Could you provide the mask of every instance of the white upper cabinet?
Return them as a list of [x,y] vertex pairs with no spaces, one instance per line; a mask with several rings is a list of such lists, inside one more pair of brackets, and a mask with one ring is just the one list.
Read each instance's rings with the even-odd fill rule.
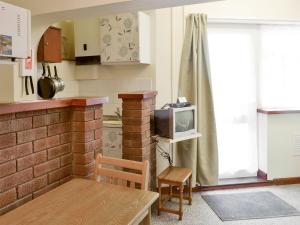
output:
[[98,26],[99,28],[99,18],[88,18],[86,19],[82,19],[74,21],[75,51],[75,56],[77,57],[92,56],[99,56],[100,54],[100,43],[99,38],[100,36]]
[[124,64],[150,64],[150,20],[148,15],[139,11],[138,13],[125,13],[116,15],[112,15],[104,16],[100,18],[100,33],[101,63],[105,65]]

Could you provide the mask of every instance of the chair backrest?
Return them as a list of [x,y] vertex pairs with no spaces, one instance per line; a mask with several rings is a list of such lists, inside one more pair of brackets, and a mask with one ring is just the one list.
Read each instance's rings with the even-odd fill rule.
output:
[[[136,184],[140,184],[141,190],[148,190],[149,165],[148,161],[141,162],[133,161],[129,160],[106,157],[99,153],[96,158],[95,169],[94,174],[95,180],[99,181],[99,180],[118,185],[125,186],[133,188],[136,188]],[[125,170],[119,170],[116,168],[121,168]],[[109,166],[104,168],[104,165]]]

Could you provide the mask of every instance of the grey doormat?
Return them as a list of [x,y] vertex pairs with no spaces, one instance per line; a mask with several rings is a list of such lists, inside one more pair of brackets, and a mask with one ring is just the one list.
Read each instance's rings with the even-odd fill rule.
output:
[[246,220],[253,219],[259,219],[277,217],[295,216],[299,216],[300,212],[290,205],[272,193],[270,192],[253,192],[249,193],[226,194],[206,195],[202,195],[202,197],[222,221]]

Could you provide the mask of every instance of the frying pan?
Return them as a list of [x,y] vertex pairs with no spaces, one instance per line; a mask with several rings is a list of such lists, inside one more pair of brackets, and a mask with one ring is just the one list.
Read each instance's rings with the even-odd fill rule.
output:
[[54,72],[55,70],[54,78],[58,81],[59,85],[57,89],[58,93],[60,91],[63,91],[65,87],[65,84],[63,80],[59,77],[58,78],[57,69],[55,65],[54,68]]
[[48,65],[48,76],[46,76],[45,66],[46,65],[42,64],[43,71],[42,76],[38,81],[38,95],[42,98],[46,99],[50,99],[53,98],[56,92],[56,89],[55,84],[52,78],[51,77],[50,67]]

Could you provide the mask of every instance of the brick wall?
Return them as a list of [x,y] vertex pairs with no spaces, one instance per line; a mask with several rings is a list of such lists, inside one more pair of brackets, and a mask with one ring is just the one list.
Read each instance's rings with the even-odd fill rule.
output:
[[80,177],[90,177],[93,172],[95,153],[100,151],[101,147],[102,133],[102,105],[81,107],[77,106],[25,112],[0,115],[0,215],[5,213],[54,188],[70,180],[73,176]]
[[149,188],[156,191],[156,152],[155,145],[151,137],[154,133],[154,115],[156,92],[150,91],[146,91],[144,92],[139,92],[125,93],[119,94],[119,98],[121,98],[123,102],[122,105],[122,115],[123,145],[122,149],[123,153],[123,158],[131,160],[140,161],[148,160],[150,165]]

